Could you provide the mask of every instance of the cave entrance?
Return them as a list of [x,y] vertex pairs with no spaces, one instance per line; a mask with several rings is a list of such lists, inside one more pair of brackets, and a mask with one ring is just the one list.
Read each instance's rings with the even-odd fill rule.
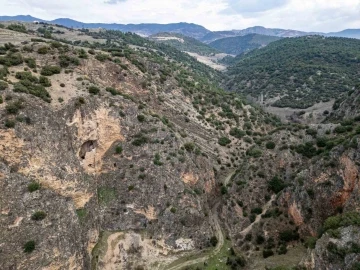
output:
[[95,140],[89,140],[85,142],[84,142],[81,147],[80,149],[79,156],[81,159],[85,159],[86,154],[87,152],[91,152],[93,150],[97,147],[97,141]]

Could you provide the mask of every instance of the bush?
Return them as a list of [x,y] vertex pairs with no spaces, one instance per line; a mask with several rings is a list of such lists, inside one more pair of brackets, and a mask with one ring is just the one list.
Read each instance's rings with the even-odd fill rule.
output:
[[[98,61],[103,62],[109,59],[109,56],[107,54],[99,53],[101,54],[97,54],[95,57]],[[90,51],[89,52],[90,54]]]
[[226,137],[222,137],[218,139],[218,143],[222,146],[225,146],[231,143],[231,140],[228,138]]
[[187,143],[186,143],[183,145],[186,151],[191,152],[193,152],[195,148],[195,144],[193,142],[189,142]]
[[139,122],[143,122],[147,119],[146,118],[144,115],[140,114],[141,115],[137,115],[137,118]]
[[148,143],[149,139],[146,136],[142,135],[138,135],[137,138],[131,143],[135,146],[140,146],[144,144]]
[[35,96],[40,98],[49,103],[51,102],[51,97],[49,93],[44,87],[45,86],[34,84],[32,83],[27,80],[24,80],[14,84],[14,92],[19,92],[31,94]]
[[30,73],[32,72],[17,72],[15,76],[17,79],[22,80],[28,80],[28,81],[37,83],[38,81],[37,77],[34,76]]
[[55,74],[60,74],[61,72],[61,67],[57,66],[44,66],[41,71],[41,75],[46,76],[51,76]]
[[274,149],[276,145],[275,144],[273,141],[270,141],[266,143],[266,148],[269,149]]
[[176,208],[172,207],[170,210],[171,213],[176,213]]
[[265,240],[264,236],[260,235],[257,235],[256,239],[256,243],[259,245],[263,244],[265,241]]
[[227,187],[225,186],[221,186],[221,194],[224,195],[228,193]]
[[25,33],[27,33],[26,27],[22,24],[11,24],[6,28],[13,31],[15,31]]
[[317,155],[317,149],[314,147],[312,142],[306,142],[305,144],[299,145],[295,149],[297,153],[301,154],[306,157],[309,158],[311,158]]
[[4,103],[3,102],[3,98],[0,94],[0,104]]
[[40,184],[36,182],[33,182],[28,185],[28,190],[29,192],[33,192],[39,190],[41,186]]
[[65,87],[65,85],[66,84],[62,83],[61,82],[60,87],[64,88],[62,87]]
[[283,180],[281,180],[278,176],[274,176],[268,183],[268,188],[272,191],[276,193],[278,193],[283,190],[286,186]]
[[35,249],[35,245],[36,247],[35,241],[31,240],[31,241],[26,242],[24,246],[23,247],[24,252],[26,253],[30,253],[34,251]]
[[33,69],[36,68],[36,63],[35,59],[31,58],[26,58],[25,60],[24,58],[26,65],[27,63],[28,67]]
[[88,90],[90,94],[96,95],[100,93],[100,89],[98,87],[94,86],[90,86]]
[[308,237],[307,239],[306,237],[305,243],[305,247],[307,248],[314,249],[316,245],[317,239],[316,237]]
[[59,63],[62,68],[66,68],[70,66],[71,64],[76,66],[80,65],[80,62],[78,58],[65,55],[61,55],[60,57],[59,55],[59,61],[60,59]]
[[0,59],[0,64],[8,67],[13,66],[19,65],[23,63],[23,59],[21,54],[19,53],[10,53],[5,56],[1,56]]
[[8,114],[16,114],[20,111],[19,110],[23,108],[22,102],[18,100],[19,101],[15,101],[11,103],[8,103],[5,108]]
[[241,130],[237,128],[232,128],[230,131],[230,135],[234,137],[239,139],[245,136],[246,134],[246,132]]
[[2,90],[6,90],[4,89],[8,88],[8,84],[6,82],[2,81],[0,81],[0,91]]
[[272,250],[264,249],[263,252],[263,258],[267,258],[274,255],[274,252]]
[[51,82],[48,78],[44,76],[40,76],[39,79],[39,84],[40,84],[45,87],[49,87],[51,86]]
[[347,212],[340,215],[330,217],[325,220],[324,225],[323,227],[325,231],[331,229],[336,229],[343,226],[348,226],[353,225],[360,226],[360,214],[356,212]]
[[108,92],[109,92],[114,96],[119,94],[119,93],[115,88],[111,87],[106,87],[105,91],[106,90]]
[[49,47],[45,46],[41,47],[40,47],[37,52],[40,54],[44,54],[43,55],[48,53],[49,49]]
[[258,158],[262,156],[262,152],[258,147],[254,146],[252,147],[246,151],[246,154],[249,156],[256,158]]
[[46,213],[42,211],[38,211],[34,213],[31,217],[32,220],[39,221],[45,219],[46,215]]
[[6,119],[5,122],[5,127],[8,128],[14,128],[16,123],[14,120],[10,119]]
[[299,235],[298,233],[291,230],[286,230],[284,231],[283,231],[279,233],[279,237],[280,241],[286,242],[295,241],[299,240]]
[[212,236],[210,239],[210,244],[214,247],[217,245],[218,241],[217,237],[216,236]]
[[154,161],[153,159],[154,164],[158,166],[162,166],[163,164],[164,163],[160,161],[161,156],[160,155],[159,153],[156,153],[154,157]]
[[121,154],[123,152],[123,148],[122,145],[117,145],[119,146],[116,146],[115,150],[116,154]]

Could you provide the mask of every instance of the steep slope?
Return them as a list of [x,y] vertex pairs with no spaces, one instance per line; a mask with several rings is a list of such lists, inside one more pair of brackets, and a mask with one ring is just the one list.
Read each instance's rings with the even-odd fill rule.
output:
[[228,75],[232,78],[227,85],[231,89],[255,97],[263,95],[266,103],[270,103],[274,106],[280,107],[307,108],[321,101],[326,101],[336,98],[341,94],[351,90],[358,82],[360,61],[359,57],[360,41],[355,39],[333,38],[326,38],[318,36],[308,36],[310,37],[293,38],[285,39],[274,42],[262,49],[259,49],[245,55],[239,56],[235,65],[229,68]]
[[210,43],[209,46],[210,46],[220,51],[227,53],[227,54],[238,55],[242,53],[248,52],[254,49],[265,47],[265,46],[274,41],[281,39],[282,38],[272,36],[268,36],[256,34],[247,34],[249,35],[220,39]]
[[[0,200],[1,214],[0,263],[4,269],[222,269],[299,269],[356,269],[359,265],[359,196],[360,124],[356,105],[359,88],[342,98],[336,110],[329,112],[328,122],[309,125],[283,124],[277,118],[246,102],[240,95],[219,89],[218,84],[227,80],[222,75],[172,47],[152,42],[137,35],[115,31],[74,31],[56,26],[45,26],[53,39],[45,39],[42,31],[33,31],[34,24],[25,24],[25,34],[22,27],[10,27],[22,32],[0,29]],[[74,41],[74,35],[82,38]],[[60,36],[63,42],[55,41]],[[337,120],[344,116],[350,119]]]
[[[237,164],[238,160],[230,158],[231,145],[241,145],[241,141],[228,139],[230,130],[247,119],[249,110],[258,116],[250,121],[266,129],[272,125],[263,125],[266,115],[248,105],[233,93],[226,93],[215,86],[217,73],[182,53],[165,45],[154,44],[135,35],[115,32],[96,33],[113,41],[101,45],[96,38],[85,43],[94,49],[75,47],[30,35],[14,39],[14,44],[4,43],[1,48],[1,134],[0,152],[1,198],[1,246],[0,261],[5,269],[35,269],[45,267],[52,269],[89,269],[126,268],[167,269],[166,265],[183,256],[182,252],[211,250],[211,237],[217,234],[213,222],[208,215],[213,203],[219,200],[218,181],[222,180],[222,171]],[[16,32],[0,29],[2,36],[17,37]],[[97,51],[95,47],[106,51]]]

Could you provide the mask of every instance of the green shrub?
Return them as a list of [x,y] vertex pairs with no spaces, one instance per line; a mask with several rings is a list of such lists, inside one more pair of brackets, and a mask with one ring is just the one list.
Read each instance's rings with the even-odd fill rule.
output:
[[303,155],[304,156],[308,158],[311,158],[317,155],[317,149],[314,147],[312,142],[306,142],[305,144],[299,145],[295,148],[296,152]]
[[170,210],[171,213],[176,213],[176,208],[174,207],[173,206]]
[[183,145],[186,151],[191,152],[193,152],[195,148],[195,144],[193,142],[189,142],[187,143],[186,143]]
[[136,116],[138,117],[137,118],[139,122],[143,122],[147,119],[146,118],[144,115],[140,114]]
[[340,215],[328,217],[325,221],[323,227],[325,231],[331,229],[336,229],[343,226],[348,226],[353,225],[360,226],[360,214],[356,212],[347,212]]
[[59,63],[62,68],[66,68],[70,66],[71,65],[77,66],[80,65],[80,62],[78,58],[65,55],[60,55],[59,58]]
[[227,187],[225,186],[221,186],[221,190],[220,190],[222,195],[224,195],[228,193]]
[[314,249],[316,245],[317,239],[316,237],[307,237],[305,241],[305,247],[312,249]]
[[5,56],[0,56],[0,64],[8,67],[12,66],[16,66],[21,64],[23,63],[23,59],[21,54],[19,53],[10,53]]
[[8,114],[16,114],[20,111],[19,110],[23,108],[22,102],[19,100],[12,102],[7,104],[5,108]]
[[218,139],[218,143],[222,146],[225,146],[231,143],[231,140],[228,138],[226,137],[222,137]]
[[100,89],[98,87],[94,86],[90,86],[88,90],[90,94],[97,95],[100,93]]
[[40,84],[45,87],[50,87],[52,85],[50,80],[46,77],[44,76],[40,76],[39,79],[39,84]]
[[[107,54],[99,53],[101,54],[97,54],[95,57],[98,61],[103,62],[109,59],[109,56]],[[89,52],[90,54],[90,51]]]
[[35,96],[40,98],[49,103],[51,102],[51,97],[48,91],[42,85],[34,84],[30,82],[27,80],[23,80],[14,84],[14,92],[19,92],[31,94]]
[[16,123],[14,120],[10,119],[5,119],[5,127],[8,128],[14,128]]
[[29,66],[28,67],[33,69],[36,68],[36,63],[35,59],[31,58],[26,58],[25,60],[24,58],[25,63]]
[[276,145],[275,144],[273,141],[270,141],[266,143],[266,148],[269,149],[274,149]]
[[24,252],[26,253],[30,253],[34,251],[36,246],[36,245],[35,241],[31,240],[31,241],[26,242],[23,247]]
[[0,104],[4,103],[3,102],[3,98],[0,94]]
[[278,176],[274,176],[268,183],[268,188],[275,193],[278,193],[283,190],[286,186],[283,180],[281,180]]
[[28,72],[24,71],[26,72],[17,72],[15,76],[17,79],[22,80],[27,80],[31,82],[37,83],[38,81],[37,77],[34,76],[30,73],[32,72]]
[[142,135],[138,135],[136,136],[137,138],[131,143],[135,146],[140,146],[144,144],[148,143],[149,139],[146,136]]
[[121,154],[123,152],[123,148],[122,145],[117,145],[119,146],[116,146],[115,150],[116,154]]
[[34,213],[31,217],[32,220],[39,221],[45,219],[46,215],[46,213],[42,211],[38,211]]
[[258,207],[251,209],[251,213],[256,214],[258,215],[262,213],[262,208],[261,207]]
[[106,87],[105,91],[106,90],[108,92],[109,92],[114,96],[119,94],[119,93],[115,88],[111,87]]
[[2,81],[0,81],[0,91],[4,90],[8,88],[8,84],[6,82]]
[[232,128],[230,131],[230,135],[234,137],[239,139],[245,136],[246,134],[246,132],[241,130],[237,128]]
[[286,230],[284,231],[283,231],[279,233],[279,237],[280,241],[286,242],[295,241],[299,240],[299,235],[298,233],[291,230]]
[[41,186],[38,182],[31,182],[28,186],[28,190],[29,192],[33,192],[39,190]]
[[163,164],[164,163],[160,161],[161,157],[159,153],[156,153],[154,157],[154,161],[153,159],[154,164],[158,166],[162,166]]
[[263,252],[263,258],[267,258],[274,255],[274,252],[273,251],[268,249],[264,249]]
[[41,75],[46,76],[51,76],[55,74],[60,74],[61,72],[61,67],[57,66],[44,66],[41,71]]
[[11,24],[6,28],[13,31],[15,31],[25,33],[27,33],[26,27],[22,24]]
[[254,146],[252,147],[246,151],[246,154],[249,156],[256,158],[258,158],[262,156],[262,152],[261,149],[257,148],[259,147]]
[[218,240],[216,236],[212,236],[210,239],[210,244],[214,247],[218,244]]
[[40,47],[37,52],[40,54],[44,54],[43,55],[48,53],[49,49],[49,47],[45,46],[41,47]]
[[263,235],[257,235],[256,239],[256,243],[259,245],[263,244],[265,241],[265,239]]

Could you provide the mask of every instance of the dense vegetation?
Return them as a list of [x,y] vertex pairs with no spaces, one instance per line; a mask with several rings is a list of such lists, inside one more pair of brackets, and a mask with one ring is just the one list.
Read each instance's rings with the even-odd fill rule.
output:
[[355,39],[333,38],[327,38],[319,36],[307,36],[309,37],[289,38],[274,42],[262,49],[259,49],[244,55],[237,57],[237,63],[233,67],[229,68],[228,74],[231,78],[227,85],[230,89],[239,91],[257,97],[263,92],[265,99],[278,97],[279,98],[273,105],[279,107],[306,108],[311,106],[321,101],[328,101],[333,98],[337,97],[344,92],[351,90],[355,85],[359,84],[360,50],[360,41]]
[[269,36],[254,34],[247,34],[249,35],[242,36],[232,37],[220,39],[210,43],[209,45],[214,48],[218,50],[229,54],[238,55],[242,53],[248,52],[255,49],[260,48],[267,45],[272,42],[282,39],[274,36]]

